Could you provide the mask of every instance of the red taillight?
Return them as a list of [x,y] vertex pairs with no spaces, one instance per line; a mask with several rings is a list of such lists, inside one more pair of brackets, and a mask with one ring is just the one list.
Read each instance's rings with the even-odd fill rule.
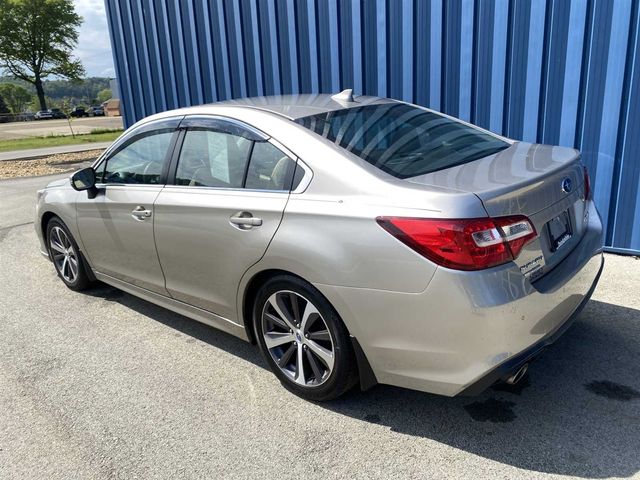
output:
[[502,264],[517,258],[524,246],[537,236],[535,229],[529,220],[523,216],[510,216],[508,217],[468,219],[435,219],[392,217],[377,217],[377,222],[389,233],[422,255],[438,264],[449,268],[461,270],[478,270]]
[[584,177],[584,199],[586,200],[590,200],[591,198],[591,190],[590,179],[587,167],[585,166],[583,167]]

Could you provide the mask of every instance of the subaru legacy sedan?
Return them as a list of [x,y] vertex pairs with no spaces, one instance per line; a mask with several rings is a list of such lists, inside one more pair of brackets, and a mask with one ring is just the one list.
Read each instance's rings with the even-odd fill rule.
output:
[[36,228],[44,255],[50,259],[65,286],[81,291],[100,281],[258,345],[269,367],[284,386],[297,395],[317,401],[333,399],[358,384],[364,389],[382,383],[450,396],[476,394],[496,382],[518,382],[536,356],[566,330],[593,293],[603,266],[601,220],[592,200],[588,173],[575,149],[514,141],[429,109],[390,99],[360,96],[345,91],[335,95],[301,95],[252,98],[164,112],[135,123],[89,167],[38,192]]

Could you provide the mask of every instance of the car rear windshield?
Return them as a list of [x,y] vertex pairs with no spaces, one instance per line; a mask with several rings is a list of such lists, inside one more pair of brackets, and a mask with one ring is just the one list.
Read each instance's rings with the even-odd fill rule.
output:
[[400,103],[386,103],[377,105],[370,105],[328,112],[300,118],[296,122],[333,142],[380,169],[400,179],[417,176],[469,162],[498,152],[509,147],[509,144],[493,136],[459,122],[420,108]]

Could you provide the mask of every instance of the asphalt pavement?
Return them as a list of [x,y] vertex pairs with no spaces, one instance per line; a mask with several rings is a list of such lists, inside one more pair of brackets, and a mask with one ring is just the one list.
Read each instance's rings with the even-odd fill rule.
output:
[[83,294],[70,291],[57,279],[52,265],[39,254],[32,223],[35,191],[54,177],[0,181],[0,479],[117,478],[470,478],[580,478],[638,477],[640,463],[640,260],[607,254],[605,270],[593,298],[571,330],[532,364],[527,378],[518,387],[495,387],[475,398],[447,398],[380,385],[367,392],[355,391],[332,403],[314,404],[290,395],[268,371],[255,346],[104,285]]

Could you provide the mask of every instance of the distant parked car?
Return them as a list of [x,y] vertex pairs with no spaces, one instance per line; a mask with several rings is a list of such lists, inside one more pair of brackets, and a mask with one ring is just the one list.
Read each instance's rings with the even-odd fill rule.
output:
[[70,114],[71,117],[75,117],[79,118],[84,117],[88,117],[89,113],[86,111],[84,107],[76,107]]
[[34,119],[37,120],[41,120],[54,118],[51,110],[40,110],[34,115]]
[[94,116],[103,116],[105,115],[104,108],[101,106],[92,106],[91,109],[91,114]]
[[66,114],[59,109],[57,108],[52,108],[54,109],[50,109],[50,110],[52,114],[52,118],[57,119],[65,119],[67,118]]
[[19,114],[18,114],[16,118],[16,121],[31,121],[35,120],[35,114],[31,112],[23,112]]

